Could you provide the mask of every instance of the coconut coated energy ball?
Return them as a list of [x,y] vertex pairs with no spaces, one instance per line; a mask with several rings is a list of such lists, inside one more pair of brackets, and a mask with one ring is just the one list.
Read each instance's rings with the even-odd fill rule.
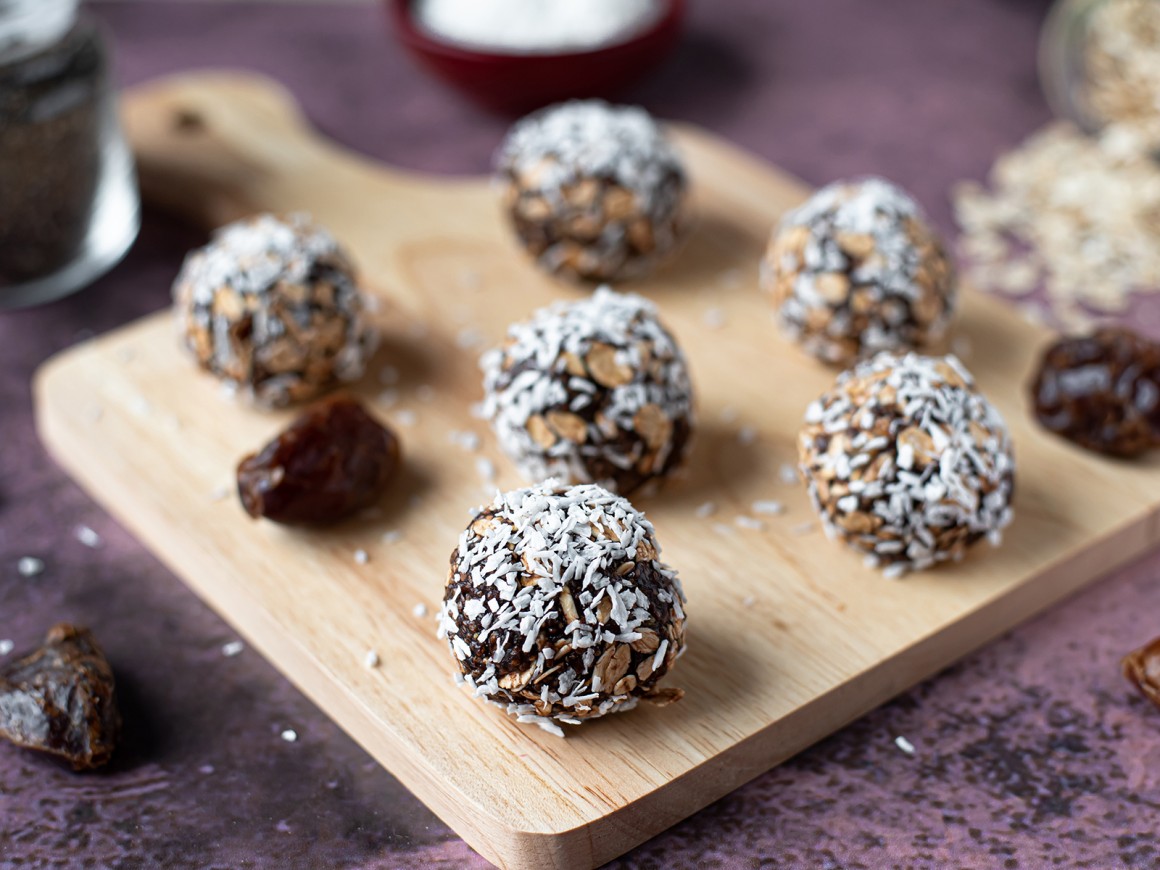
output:
[[997,547],[1012,516],[1011,502],[1015,465],[1007,427],[995,407],[980,393],[957,357],[898,356],[884,353],[839,376],[834,388],[809,405],[798,441],[800,470],[827,534],[866,554],[868,564],[895,578],[909,570],[923,570],[943,561],[960,559],[971,545],[984,538]]
[[376,333],[367,316],[367,302],[357,286],[353,265],[332,236],[302,213],[281,217],[264,213],[220,228],[210,243],[188,255],[173,288],[174,307],[183,341],[201,366],[260,405],[279,406],[312,398],[338,383],[358,380],[376,344]]
[[775,231],[762,264],[761,285],[773,296],[781,331],[823,362],[844,366],[882,351],[901,352],[929,348],[943,337],[950,322],[955,296],[955,278],[942,245],[915,202],[905,192],[881,178],[837,182],[820,190],[803,205],[785,214]]
[[502,449],[532,482],[554,476],[573,483],[595,482],[626,495],[667,476],[680,466],[690,445],[693,428],[693,394],[685,359],[674,339],[657,318],[655,307],[644,298],[600,288],[590,297],[573,303],[558,303],[537,311],[529,321],[510,326],[506,344],[483,355],[484,389],[483,413],[491,422]]
[[564,103],[541,110],[519,121],[508,135],[497,156],[497,175],[505,206],[519,239],[545,271],[559,276],[595,282],[618,281],[645,275],[674,249],[682,233],[686,178],[682,163],[662,129],[644,109],[591,100]]
[[684,596],[676,573],[662,561],[652,525],[627,500],[595,485],[562,486],[549,482],[499,495],[491,505],[481,509],[461,535],[451,560],[438,632],[447,639],[461,676],[477,696],[502,707],[522,722],[532,722],[562,736],[558,723],[574,724],[634,707],[641,698],[668,701],[679,699],[680,691],[656,689],[685,648]]

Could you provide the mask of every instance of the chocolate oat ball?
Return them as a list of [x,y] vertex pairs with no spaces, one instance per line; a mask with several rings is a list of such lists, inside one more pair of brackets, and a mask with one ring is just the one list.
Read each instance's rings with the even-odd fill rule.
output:
[[675,248],[682,232],[686,179],[682,163],[662,129],[644,109],[591,100],[570,102],[546,108],[519,121],[509,133],[497,157],[497,178],[503,189],[504,203],[520,240],[547,272],[571,278],[592,281],[619,281],[644,275]]
[[915,202],[899,188],[878,177],[855,181],[837,182],[822,189],[801,206],[785,214],[772,236],[761,270],[762,287],[773,295],[781,330],[812,355],[828,363],[846,365],[884,350],[896,352],[927,349],[944,337],[951,318],[955,293],[955,277],[942,245]]
[[961,559],[968,547],[983,538],[998,546],[1002,530],[1010,523],[1014,462],[1008,430],[996,408],[979,392],[958,358],[881,354],[840,375],[834,387],[808,407],[798,441],[800,469],[827,534],[867,554],[867,563],[895,578],[908,570],[924,570],[939,562]]
[[677,700],[680,690],[656,688],[685,648],[684,596],[676,573],[659,559],[660,551],[652,525],[627,500],[595,485],[562,486],[551,481],[498,496],[490,506],[482,508],[464,531],[452,555],[438,632],[448,640],[463,679],[478,696],[503,707],[522,722],[533,722],[560,735],[558,723],[574,723],[633,708],[640,698]]
[[596,482],[625,496],[678,469],[689,447],[693,428],[693,396],[685,358],[670,333],[658,321],[654,305],[637,295],[616,293],[604,286],[582,301],[554,304],[535,313],[531,320],[510,326],[506,343],[481,357],[485,394],[483,406],[503,449],[530,481],[554,476],[573,483]]
[[331,235],[302,214],[285,217],[263,214],[227,225],[216,232],[210,244],[189,254],[173,287],[174,306],[183,340],[200,365],[260,405],[277,406],[312,398],[333,385],[359,379],[376,343],[376,333],[367,316],[367,301],[357,287],[353,265]]

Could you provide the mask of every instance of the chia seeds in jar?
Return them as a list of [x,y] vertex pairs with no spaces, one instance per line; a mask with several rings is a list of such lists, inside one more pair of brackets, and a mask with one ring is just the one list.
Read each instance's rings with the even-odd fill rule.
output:
[[139,227],[139,207],[133,165],[119,128],[104,36],[93,22],[77,14],[78,0],[0,0],[0,308],[13,308],[48,301],[80,289],[112,267],[128,249]]

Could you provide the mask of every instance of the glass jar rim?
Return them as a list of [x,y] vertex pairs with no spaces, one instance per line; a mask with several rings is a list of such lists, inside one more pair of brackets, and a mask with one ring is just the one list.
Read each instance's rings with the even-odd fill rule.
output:
[[9,64],[36,53],[60,41],[74,24],[78,14],[79,0],[0,0],[0,63]]

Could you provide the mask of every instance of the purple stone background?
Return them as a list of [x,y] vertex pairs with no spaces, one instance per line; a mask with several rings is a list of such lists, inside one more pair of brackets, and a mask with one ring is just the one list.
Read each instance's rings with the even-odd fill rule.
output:
[[[0,746],[0,866],[154,867],[485,867],[485,863],[253,651],[225,659],[219,649],[234,633],[81,492],[47,457],[34,434],[29,383],[34,368],[57,350],[166,305],[168,284],[196,233],[149,213],[140,240],[125,262],[85,294],[38,310],[0,314],[0,636],[31,647],[57,619],[78,620],[94,628],[118,671],[127,723],[124,748],[108,773],[78,776],[8,746]],[[1116,667],[1120,655],[1160,632],[1160,555],[1121,571],[613,863],[622,867],[1160,866],[1160,716],[1127,688]],[[782,0],[694,0],[689,33],[674,60],[629,96],[661,114],[701,123],[813,183],[872,170],[911,188],[945,231],[953,229],[945,194],[954,179],[982,177],[994,156],[1048,119],[1035,79],[1034,49],[1045,0]],[[117,2],[93,7],[114,33],[124,83],[190,68],[223,65],[261,70],[287,83],[324,131],[359,150],[398,165],[440,172],[482,172],[507,122],[473,109],[418,73],[388,38],[381,9],[370,6],[292,6]],[[48,569],[34,580],[19,577],[15,562],[24,554],[42,557]],[[104,545],[88,550],[72,536],[78,522],[98,530]],[[913,757],[895,748],[897,734],[915,744]],[[288,726],[300,735],[294,744],[278,738]]]

